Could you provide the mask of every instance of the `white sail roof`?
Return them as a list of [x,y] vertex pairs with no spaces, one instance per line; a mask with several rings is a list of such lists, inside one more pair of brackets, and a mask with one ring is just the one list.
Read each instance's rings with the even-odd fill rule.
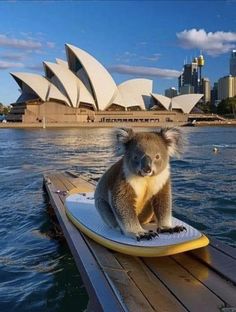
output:
[[69,70],[69,69],[62,65],[54,63],[48,62],[44,62],[45,69],[45,73],[48,79],[50,79],[53,83],[52,77],[48,76],[47,75],[48,71],[46,70],[48,69],[53,73],[60,82],[62,84],[57,85],[60,90],[68,99],[72,107],[77,107],[79,102],[79,87],[78,80],[75,74]]
[[39,98],[43,101],[46,101],[50,99],[50,98],[59,100],[64,102],[68,104],[69,105],[68,99],[51,83],[44,77],[36,74],[33,74],[21,72],[14,72],[16,73],[11,73],[11,74],[18,84],[24,93],[24,84],[28,86],[33,92],[37,94]]
[[[69,68],[77,73],[82,66],[87,75],[92,88],[94,97],[97,104],[98,109],[103,110],[107,108],[110,103],[117,88],[115,83],[113,79],[109,73],[96,59],[86,52],[72,45],[66,44],[66,48],[67,52]],[[77,62],[76,66],[72,61],[71,52],[77,58]]]
[[171,109],[170,108],[171,98],[164,96],[160,94],[156,94],[152,93],[151,94],[154,98],[155,99],[167,110]]
[[203,96],[203,94],[187,94],[181,95],[171,98],[164,96],[160,94],[152,94],[154,93],[151,94],[166,110],[179,109],[183,111],[183,113],[190,113],[190,112],[197,103]]
[[171,103],[172,109],[180,109],[185,113],[190,113],[190,112],[197,103],[203,96],[203,94],[183,94],[185,95],[180,95],[173,98],[172,99]]
[[91,94],[88,90],[83,82],[78,78],[79,88],[79,106],[81,102],[82,103],[87,103],[92,104],[92,105],[96,111],[96,109],[97,109],[94,98],[93,98]]
[[115,98],[112,102],[115,104],[128,108],[128,107],[137,106],[144,110],[149,106],[150,94],[152,90],[152,80],[146,79],[132,79],[122,83],[118,86],[118,90],[117,94]]
[[68,62],[59,58],[56,58],[56,60],[57,64],[62,65],[68,68]]
[[[96,107],[95,102],[92,96],[84,84],[67,66],[67,69],[64,65],[47,62],[44,62],[46,76],[47,74],[47,68],[51,69],[50,70],[60,82],[60,84],[56,86],[58,87],[60,91],[66,95],[70,102],[72,107],[78,107],[81,102],[92,104],[96,110]],[[56,84],[56,83],[55,79],[51,79],[52,83]]]

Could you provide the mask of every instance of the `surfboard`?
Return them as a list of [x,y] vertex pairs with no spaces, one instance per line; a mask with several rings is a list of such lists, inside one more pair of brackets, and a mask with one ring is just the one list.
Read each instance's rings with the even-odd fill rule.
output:
[[[112,250],[134,256],[149,257],[154,257],[171,255],[206,246],[209,242],[208,238],[202,233],[188,224],[178,219],[173,217],[173,226],[177,225],[181,225],[185,227],[186,231],[171,234],[167,233],[160,234],[151,240],[143,240],[137,241],[130,237],[125,236],[119,229],[112,229],[103,221],[96,209],[94,202],[94,193],[81,193],[69,195],[66,199],[65,204],[66,214],[71,221],[79,230],[98,243]],[[157,226],[153,223],[144,226],[149,229],[155,229]]]

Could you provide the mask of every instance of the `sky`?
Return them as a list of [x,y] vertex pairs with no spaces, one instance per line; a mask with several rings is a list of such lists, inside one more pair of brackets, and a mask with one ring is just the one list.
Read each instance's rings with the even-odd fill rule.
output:
[[69,43],[87,51],[105,66],[111,74],[117,84],[129,79],[142,77],[154,80],[153,92],[164,94],[165,89],[178,86],[178,77],[183,68],[184,62],[189,62],[196,56],[203,52],[205,60],[205,65],[202,71],[204,77],[210,78],[211,85],[221,77],[229,74],[229,59],[231,50],[236,48],[236,0],[214,1],[143,1],[22,1],[8,0],[10,1],[0,1],[0,102],[7,105],[16,101],[20,94],[18,86],[9,72],[28,72],[44,75],[42,61],[50,61],[54,62],[56,58],[66,59],[64,44]]

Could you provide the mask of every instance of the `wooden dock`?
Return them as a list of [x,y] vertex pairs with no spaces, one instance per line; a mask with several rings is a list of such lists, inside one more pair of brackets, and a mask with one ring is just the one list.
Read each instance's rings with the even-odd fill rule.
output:
[[216,311],[229,312],[236,312],[236,249],[211,238],[210,246],[193,251],[172,256],[156,258],[141,258],[129,256],[108,250],[94,242],[78,231],[68,219],[65,213],[64,202],[67,194],[94,191],[95,183],[69,173],[44,175],[44,184],[49,197],[50,203],[54,210],[82,278],[90,299],[87,308],[87,312],[97,312],[101,311],[110,312],[122,311],[143,312],[155,311],[164,312],[178,312],[182,311],[199,312],[212,312]]

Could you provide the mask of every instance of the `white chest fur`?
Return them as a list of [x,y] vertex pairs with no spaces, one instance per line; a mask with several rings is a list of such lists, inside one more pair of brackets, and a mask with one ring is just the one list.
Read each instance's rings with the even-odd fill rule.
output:
[[126,172],[125,173],[127,182],[130,184],[134,191],[136,195],[136,211],[138,212],[142,209],[144,204],[154,195],[158,193],[160,191],[167,181],[170,175],[170,170],[168,165],[161,173],[155,176],[150,176],[142,177],[130,174]]

